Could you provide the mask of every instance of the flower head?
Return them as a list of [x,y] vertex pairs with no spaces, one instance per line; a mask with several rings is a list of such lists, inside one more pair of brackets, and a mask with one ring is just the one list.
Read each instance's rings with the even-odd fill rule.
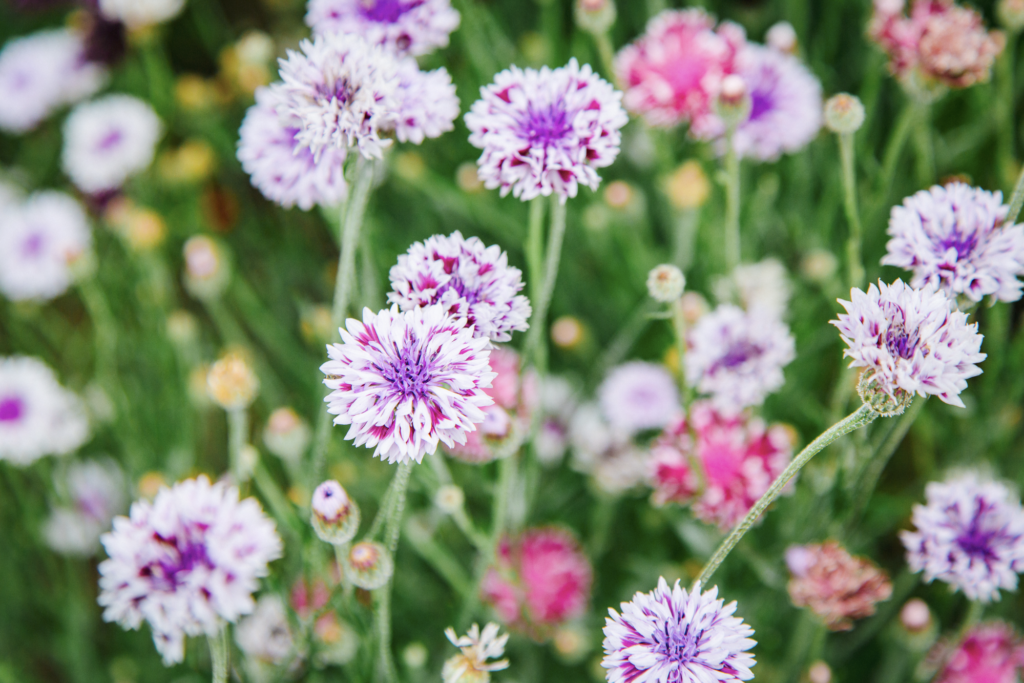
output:
[[648,473],[647,455],[632,442],[631,435],[611,426],[598,405],[589,403],[581,406],[572,414],[568,427],[569,438],[572,446],[574,469],[590,475],[599,489],[611,495],[618,495],[642,483]]
[[421,71],[415,59],[410,57],[400,61],[398,70],[399,84],[396,93],[396,105],[393,127],[396,138],[401,142],[420,144],[427,138],[436,138],[454,129],[454,122],[460,112],[460,106],[455,87],[447,70],[443,67],[430,71]]
[[161,490],[153,502],[138,501],[132,505],[130,516],[115,518],[113,531],[101,537],[109,558],[100,564],[100,605],[105,606],[104,619],[134,630],[145,620],[151,625],[156,646],[167,665],[183,661],[185,636],[214,635],[226,621],[232,622],[254,610],[253,592],[258,588],[258,579],[267,574],[269,562],[281,556],[282,546],[273,522],[265,516],[255,498],[239,499],[238,489],[200,476]]
[[952,302],[942,291],[914,289],[897,280],[892,284],[870,285],[867,293],[855,288],[851,293],[851,301],[839,300],[847,312],[833,321],[848,348],[843,355],[852,359],[850,366],[864,368],[872,373],[872,381],[878,389],[894,399],[910,394],[935,395],[948,404],[963,407],[959,394],[967,387],[967,379],[982,373],[975,364],[986,358],[980,351],[982,339],[976,324],[968,325],[965,313],[951,310]]
[[774,258],[769,257],[759,262],[738,265],[730,275],[719,279],[714,284],[714,294],[720,303],[733,303],[751,314],[768,316],[780,320],[785,317],[791,293],[787,270],[781,262]]
[[350,33],[364,36],[369,43],[383,45],[399,54],[422,55],[449,44],[449,36],[460,24],[460,14],[450,6],[450,0],[310,0],[305,22],[318,34]]
[[414,243],[390,270],[389,276],[393,289],[388,300],[406,312],[414,308],[439,304],[454,318],[468,325],[475,336],[497,341],[509,341],[513,331],[526,331],[531,310],[529,300],[519,293],[524,287],[519,269],[508,265],[507,254],[495,245],[487,247],[476,237],[465,238],[457,231],[448,236],[435,235],[423,242]]
[[98,0],[98,6],[101,16],[110,21],[120,21],[130,28],[141,28],[168,21],[178,15],[185,6],[185,0]]
[[124,474],[115,461],[107,459],[72,462],[62,474],[55,477],[55,488],[61,495],[61,504],[53,508],[43,528],[43,534],[48,545],[56,552],[73,555],[90,556],[98,550],[100,535],[108,529],[114,516],[123,511],[126,501]]
[[74,280],[73,266],[91,247],[92,235],[86,214],[78,202],[68,195],[54,191],[44,191],[31,196],[23,203],[0,213],[0,293],[12,300],[50,300],[64,293]]
[[685,362],[687,381],[701,393],[709,395],[716,409],[725,413],[736,413],[744,408],[761,404],[767,395],[784,385],[783,369],[795,356],[795,344],[787,326],[772,316],[755,311],[745,312],[732,304],[723,304],[711,313],[702,317],[690,332]]
[[301,123],[297,117],[285,113],[280,101],[282,95],[278,88],[258,88],[255,94],[256,102],[248,111],[239,132],[240,138],[237,156],[252,183],[264,196],[286,208],[297,206],[305,212],[318,205],[328,207],[339,205],[347,196],[348,189],[343,172],[346,150],[333,147],[325,147],[317,159],[307,145],[300,143],[297,138],[301,130]]
[[599,387],[597,392],[603,415],[613,429],[624,434],[630,434],[647,429],[661,428],[677,417],[680,411],[679,395],[672,374],[663,366],[641,361],[631,361],[612,369]]
[[646,282],[649,295],[658,302],[665,303],[674,303],[682,296],[686,282],[685,277],[679,268],[671,264],[661,264],[650,271]]
[[898,266],[913,271],[912,287],[937,286],[953,296],[963,295],[976,303],[989,294],[1002,301],[1015,301],[1021,298],[1022,283],[1017,278],[1024,273],[1024,226],[1005,223],[1009,208],[1002,203],[1002,193],[993,193],[957,182],[920,191],[892,209],[888,231],[891,237],[882,264]]
[[481,89],[481,97],[464,117],[470,132],[469,142],[484,151],[478,162],[480,178],[488,189],[500,188],[502,197],[510,193],[523,201],[556,193],[563,201],[576,195],[580,184],[596,190],[601,180],[596,169],[608,166],[617,158],[621,141],[620,130],[629,120],[620,103],[622,95],[585,65],[581,67],[573,58],[564,68],[538,70],[513,67],[496,75],[494,83]]
[[834,133],[842,135],[855,133],[864,123],[866,115],[865,109],[860,99],[854,95],[846,93],[840,93],[833,96],[826,101],[824,109],[824,119],[826,127]]
[[703,119],[709,115],[723,78],[736,70],[735,60],[745,41],[744,30],[735,24],[725,23],[716,31],[714,17],[699,9],[663,11],[649,21],[644,35],[634,43],[622,49],[616,57],[615,68],[618,79],[625,87],[624,105],[632,112],[642,115],[652,125],[666,127],[686,123],[700,127]]
[[925,580],[930,582],[937,578],[962,591],[968,598],[985,602],[999,599],[999,589],[1015,590],[1018,583],[1017,573],[1024,571],[1024,514],[1019,501],[1003,483],[982,480],[974,473],[960,473],[943,483],[933,482],[926,487],[927,504],[915,506],[913,512],[914,531],[903,532],[900,537],[907,550],[907,561],[912,571],[924,571]]
[[346,436],[358,446],[375,447],[374,455],[393,463],[411,459],[420,462],[425,454],[435,452],[439,441],[448,446],[465,442],[467,436],[485,416],[481,409],[494,402],[484,391],[495,375],[488,367],[489,352],[487,339],[474,337],[471,329],[450,317],[442,306],[435,305],[399,312],[397,305],[376,314],[364,308],[363,321],[348,319],[347,329],[340,330],[343,343],[328,346],[329,361],[320,367],[327,377],[323,382],[333,391],[325,399],[336,424],[352,425]]
[[504,539],[498,549],[496,565],[489,569],[481,585],[482,598],[492,605],[503,622],[537,635],[545,635],[550,628],[582,614],[587,608],[593,576],[590,562],[571,533],[559,528],[549,527],[530,529],[513,539]]
[[335,545],[342,545],[351,541],[357,534],[360,522],[360,511],[358,506],[348,495],[342,486],[335,479],[322,482],[315,490],[311,502],[312,524],[318,537],[325,542]]
[[488,661],[502,656],[509,636],[506,634],[499,636],[500,627],[494,623],[487,623],[482,632],[475,622],[465,636],[457,636],[455,631],[450,627],[444,632],[449,641],[461,650],[461,654],[452,657],[445,662],[442,672],[443,683],[489,683],[490,673],[508,668],[509,660]]
[[381,130],[393,127],[397,105],[396,94],[399,84],[397,59],[382,46],[369,44],[362,36],[352,34],[338,35],[333,34],[302,41],[298,51],[289,51],[287,58],[281,61],[280,73],[283,83],[274,87],[281,97],[276,109],[279,115],[297,123],[296,142],[309,148],[318,162],[325,149],[346,150],[351,147],[357,148],[365,158],[380,158],[389,141],[380,139]]
[[950,651],[945,652],[945,665],[935,679],[936,683],[1016,683],[1024,666],[1024,644],[1011,626],[1003,622],[996,621],[979,624],[970,629],[959,643]]
[[786,554],[786,561],[791,573],[788,589],[791,599],[796,606],[809,608],[822,619],[829,629],[835,631],[852,629],[854,619],[864,618],[875,613],[875,603],[891,598],[892,585],[886,574],[868,559],[851,555],[835,541],[825,543],[790,547]]
[[252,367],[251,363],[244,353],[237,351],[228,351],[212,365],[207,376],[207,390],[210,398],[227,411],[242,409],[250,405],[255,399],[259,389],[259,379]]
[[235,640],[240,650],[248,657],[259,662],[273,665],[284,663],[295,648],[294,640],[288,620],[287,612],[283,600],[277,595],[269,594],[260,597],[252,613],[240,620],[235,630]]
[[751,680],[754,657],[747,652],[757,643],[749,638],[754,631],[734,614],[737,607],[736,601],[726,605],[718,596],[717,586],[702,594],[699,582],[690,593],[677,582],[672,588],[660,577],[657,588],[649,593],[636,593],[632,601],[620,604],[621,614],[610,608],[604,629],[604,661],[609,683],[652,683],[666,681],[677,683],[733,682]]
[[162,134],[162,123],[148,103],[129,95],[115,94],[82,104],[74,109],[64,124],[64,146],[62,160],[63,169],[74,184],[85,193],[94,194],[120,188],[129,177],[145,169],[153,162],[156,146]]

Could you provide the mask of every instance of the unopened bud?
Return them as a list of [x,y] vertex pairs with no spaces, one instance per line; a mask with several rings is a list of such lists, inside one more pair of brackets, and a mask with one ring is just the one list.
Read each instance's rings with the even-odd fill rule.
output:
[[492,406],[484,411],[484,419],[478,427],[482,435],[495,439],[502,439],[508,435],[512,428],[512,421],[507,411],[499,406]]
[[360,510],[356,503],[349,498],[345,490],[337,481],[329,480],[320,484],[314,492],[311,503],[312,514],[311,522],[318,537],[325,542],[335,545],[342,545],[351,541],[358,531],[360,520]]
[[820,284],[827,284],[837,272],[839,263],[837,258],[832,252],[822,249],[815,249],[808,252],[801,262],[801,272],[808,280]]
[[560,348],[568,350],[576,348],[583,342],[584,336],[584,329],[582,323],[576,318],[572,316],[562,316],[554,321],[551,330],[551,338],[554,344]]
[[669,200],[675,208],[682,210],[699,208],[705,203],[710,195],[711,187],[709,179],[698,161],[692,159],[683,163],[663,181],[663,189]]
[[635,191],[631,185],[625,181],[617,180],[607,184],[603,193],[605,202],[613,209],[620,210],[627,208],[633,200],[635,196]]
[[180,346],[187,346],[195,343],[198,338],[198,325],[194,316],[186,310],[178,309],[170,313],[167,318],[166,325],[167,334],[171,341]]
[[685,277],[679,268],[670,264],[661,264],[650,271],[646,284],[650,296],[657,301],[663,303],[672,303],[679,300],[683,294],[686,282]]
[[1020,32],[1024,27],[1024,0],[1001,0],[997,6],[997,14],[1002,25],[1011,32]]
[[270,415],[264,434],[264,442],[269,451],[286,462],[298,463],[308,447],[311,439],[311,430],[305,421],[290,407],[282,407],[277,409]]
[[137,254],[154,250],[162,244],[166,235],[166,225],[162,217],[153,210],[138,206],[126,199],[118,199],[111,203],[105,214],[105,219],[121,236],[129,248]]
[[230,273],[225,255],[215,241],[208,237],[200,235],[190,238],[184,245],[185,270],[184,283],[187,290],[194,296],[201,299],[213,299],[223,293],[229,281]]
[[727,128],[731,130],[745,121],[749,116],[752,104],[746,83],[742,77],[736,74],[730,74],[722,80],[716,104],[717,113],[723,120]]
[[932,622],[932,618],[930,610],[926,603],[917,597],[907,601],[901,609],[899,617],[902,625],[909,633],[920,633],[928,629]]
[[766,44],[770,47],[780,52],[791,54],[795,53],[798,43],[798,38],[794,27],[788,22],[784,21],[780,21],[769,28],[766,34]]
[[371,541],[364,541],[354,545],[350,550],[346,571],[348,577],[355,586],[368,590],[380,588],[386,585],[393,573],[393,562],[386,549],[382,544]]
[[413,642],[406,646],[402,653],[402,659],[406,666],[412,669],[421,669],[427,664],[429,652],[424,644],[420,642]]
[[818,660],[809,667],[807,676],[809,683],[831,683],[833,677],[831,668],[825,661]]
[[825,125],[833,132],[837,134],[851,134],[860,129],[865,119],[865,110],[860,100],[856,96],[845,93],[840,93],[828,99],[825,104],[824,113]]
[[207,376],[207,389],[210,398],[225,410],[237,410],[249,406],[255,398],[259,389],[259,380],[244,354],[238,351],[229,351],[212,365]]
[[617,17],[616,5],[613,0],[577,0],[575,7],[575,21],[581,29],[594,35],[604,35],[614,24]]
[[913,400],[914,394],[907,392],[900,388],[896,388],[893,396],[886,393],[875,379],[873,370],[866,370],[861,374],[857,387],[858,393],[863,403],[869,406],[882,417],[890,417],[901,415]]
[[452,484],[448,484],[440,487],[436,493],[434,501],[436,506],[443,512],[451,516],[461,510],[464,504],[464,493],[461,487]]

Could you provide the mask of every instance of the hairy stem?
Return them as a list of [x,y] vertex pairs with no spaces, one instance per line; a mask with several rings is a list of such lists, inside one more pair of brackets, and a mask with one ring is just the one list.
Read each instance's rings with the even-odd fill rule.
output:
[[[530,332],[527,344],[527,357],[543,376],[547,365],[547,315],[559,268],[566,224],[566,203],[562,202],[558,195],[553,195],[551,201],[551,225],[548,237],[547,250],[544,260],[542,283],[540,290],[533,289],[535,296]],[[533,270],[540,265],[535,261],[531,266],[531,279],[536,279],[540,272]],[[530,250],[534,250],[534,230],[531,224]]]
[[881,201],[884,206],[888,206],[888,196],[892,186],[898,164],[916,116],[916,105],[913,101],[908,99],[887,142],[883,156],[882,172],[880,176],[881,182],[880,190],[881,194]]
[[672,263],[685,272],[693,262],[695,241],[700,220],[700,208],[683,209],[677,216],[675,242]]
[[1009,207],[1009,211],[1005,220],[1005,224],[1010,224],[1015,223],[1024,205],[1024,168],[1023,166],[1014,188]]
[[865,279],[865,272],[861,252],[862,235],[863,231],[858,208],[857,199],[854,135],[852,133],[843,133],[838,136],[841,158],[844,189],[844,204],[849,226],[849,234],[847,246],[847,254],[849,281],[850,287],[862,287]]
[[931,185],[935,181],[936,172],[934,154],[934,148],[931,131],[931,124],[930,107],[925,104],[917,104],[917,113],[919,120],[914,129],[914,141],[917,153],[916,166],[917,180],[919,185],[923,187]]
[[227,410],[229,429],[229,461],[232,474],[236,485],[241,485],[248,477],[248,473],[244,472],[242,464],[242,452],[248,438],[248,413],[245,407]]
[[[409,480],[414,461],[406,460],[400,464],[394,476],[384,524],[384,543],[388,553],[393,558],[397,549]],[[377,591],[377,609],[375,615],[378,636],[380,666],[377,677],[387,683],[392,683],[397,680],[395,668],[391,652],[391,602],[392,576],[384,586]]]
[[228,683],[229,659],[228,626],[224,625],[217,634],[208,636],[208,641],[212,663],[212,683]]
[[594,39],[601,65],[607,79],[611,82],[615,82],[614,55],[614,48],[608,31],[594,35]]

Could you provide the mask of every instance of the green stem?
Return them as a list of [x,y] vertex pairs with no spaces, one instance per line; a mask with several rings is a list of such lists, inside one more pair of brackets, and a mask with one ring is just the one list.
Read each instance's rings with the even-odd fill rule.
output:
[[346,569],[349,557],[351,543],[347,542],[340,544],[335,544],[333,547],[335,553],[335,557],[341,578],[344,596],[347,598],[351,595],[354,589],[349,573]]
[[732,272],[741,262],[740,204],[741,182],[741,172],[740,159],[733,143],[733,136],[731,132],[726,138],[727,150],[725,159],[726,203],[725,237],[726,261],[727,272]]
[[866,507],[886,466],[926,404],[926,399],[915,398],[912,403],[905,411],[883,443],[876,451],[865,467],[854,503],[852,519],[856,519]]
[[888,196],[891,190],[897,167],[912,126],[917,115],[916,110],[916,105],[913,101],[908,99],[894,127],[886,146],[883,156],[883,168],[881,176],[881,201],[883,206],[888,206]]
[[865,279],[865,271],[861,254],[861,247],[863,230],[858,209],[857,198],[854,139],[853,133],[843,133],[838,136],[841,158],[843,179],[845,195],[845,208],[849,225],[849,234],[847,248],[847,256],[850,287],[862,287]]
[[677,218],[676,241],[674,247],[672,262],[686,273],[693,260],[695,241],[700,220],[700,208],[693,208],[681,211]]
[[927,104],[917,103],[917,113],[920,120],[914,130],[914,140],[917,154],[916,165],[917,178],[918,184],[922,187],[930,186],[934,181],[936,174],[933,143],[931,133],[930,108]]
[[493,504],[492,527],[490,542],[490,550],[492,555],[495,553],[507,526],[508,506],[511,493],[516,477],[518,454],[514,453],[499,461],[499,472]]
[[606,77],[612,82],[615,82],[614,54],[614,49],[608,32],[593,35],[601,64]]
[[685,397],[688,393],[685,367],[684,363],[686,350],[686,322],[681,303],[677,301],[670,304],[672,311],[672,320],[679,366],[679,376],[680,384]]
[[1016,221],[1024,204],[1024,168],[1023,166],[1014,188],[1009,207],[1009,211],[1004,222],[1006,224],[1012,224]]
[[998,103],[995,111],[999,143],[997,147],[997,153],[999,161],[999,174],[1004,187],[1012,178],[1014,173],[1016,137],[1016,127],[1014,117],[1014,78],[1014,62],[1017,53],[1016,49],[1019,33],[1015,31],[1008,31],[1006,45],[996,64],[996,82],[998,93]]
[[[406,460],[399,467],[394,478],[391,498],[386,516],[384,536],[384,542],[390,557],[394,557],[400,535],[402,516],[404,511],[406,494],[414,460]],[[388,683],[393,683],[396,679],[396,673],[391,651],[391,591],[393,575],[389,582],[377,591],[378,599],[378,608],[375,615],[379,640],[380,668],[378,678]]]
[[240,485],[248,478],[247,473],[243,472],[241,455],[248,438],[248,413],[246,408],[227,410],[229,427],[229,460],[232,474],[236,485]]
[[870,423],[880,416],[871,407],[866,404],[824,432],[801,451],[773,483],[767,491],[724,540],[707,563],[696,581],[705,587],[710,578],[740,540],[781,493],[790,480],[819,452],[842,436]]
[[[551,226],[548,238],[541,289],[537,293],[531,323],[530,335],[527,341],[527,356],[542,375],[546,372],[547,362],[547,316],[558,273],[566,225],[566,205],[557,194],[552,196],[551,205]],[[536,274],[531,272],[531,278],[535,278]],[[531,225],[531,235],[534,230]]]
[[228,683],[229,659],[228,627],[225,624],[217,634],[208,636],[208,641],[212,663],[212,683]]

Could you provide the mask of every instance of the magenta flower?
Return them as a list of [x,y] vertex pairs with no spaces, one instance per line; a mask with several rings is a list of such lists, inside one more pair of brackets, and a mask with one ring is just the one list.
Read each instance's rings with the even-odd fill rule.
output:
[[482,409],[494,401],[484,392],[495,375],[488,366],[489,344],[487,339],[474,337],[471,329],[449,316],[442,306],[433,305],[400,312],[397,305],[376,314],[365,308],[362,322],[350,318],[340,332],[344,343],[328,345],[329,360],[320,367],[326,378],[323,383],[333,391],[325,398],[336,425],[351,425],[346,436],[357,445],[375,449],[374,455],[390,462],[421,461],[424,455],[435,452],[439,441],[449,447],[466,441],[466,436],[485,418]]
[[557,193],[563,200],[576,196],[580,184],[596,190],[601,180],[596,170],[611,165],[618,155],[621,141],[620,130],[629,120],[620,103],[622,95],[594,73],[589,65],[580,66],[573,58],[567,66],[555,69],[521,69],[515,66],[498,74],[494,83],[481,89],[481,97],[464,117],[470,132],[469,142],[483,151],[478,163],[478,175],[488,189],[500,188],[502,197],[510,193],[524,201]]
[[449,44],[449,36],[460,24],[460,14],[450,6],[450,0],[310,0],[305,22],[319,35],[337,33],[349,33],[361,35],[370,43],[383,45],[400,54],[423,55]]
[[1024,668],[1024,645],[1011,626],[997,621],[984,623],[971,628],[960,643],[950,652],[946,652],[944,667],[935,679],[936,683],[1017,683]]

